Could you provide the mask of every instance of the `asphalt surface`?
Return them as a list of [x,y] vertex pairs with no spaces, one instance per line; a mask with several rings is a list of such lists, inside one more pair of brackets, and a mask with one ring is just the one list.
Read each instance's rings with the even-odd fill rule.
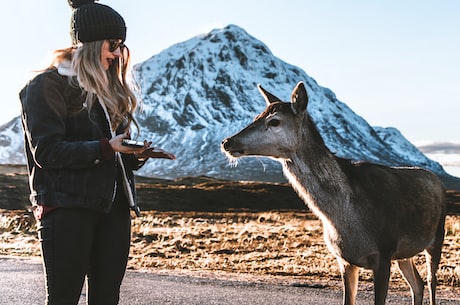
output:
[[[242,281],[229,279],[207,278],[184,275],[173,275],[160,273],[128,271],[122,284],[120,305],[149,305],[153,304],[194,305],[275,305],[284,304],[288,305],[305,304],[317,305],[322,304],[341,304],[342,294],[339,290],[327,288],[312,288],[301,285],[283,284],[272,284],[255,281]],[[43,304],[45,296],[43,270],[40,259],[34,258],[22,258],[0,257],[0,304],[16,305]],[[357,304],[364,305],[373,304],[372,291],[359,291]],[[410,299],[406,296],[400,296],[390,295],[387,304],[410,304]],[[437,304],[460,304],[459,300],[455,301],[441,300]],[[83,290],[79,304],[85,304],[85,295]]]

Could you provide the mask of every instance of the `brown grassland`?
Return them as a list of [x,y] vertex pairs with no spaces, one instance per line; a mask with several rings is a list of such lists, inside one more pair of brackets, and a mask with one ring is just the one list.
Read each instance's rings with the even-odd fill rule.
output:
[[[199,276],[203,275],[269,278],[311,285],[327,286],[328,281],[340,281],[340,275],[334,258],[328,251],[323,241],[321,223],[311,212],[306,209],[289,186],[284,184],[274,184],[222,181],[204,177],[167,181],[138,177],[138,198],[145,209],[139,218],[133,218],[132,246],[129,264],[129,269],[162,272],[185,272]],[[0,174],[0,255],[17,256],[39,256],[40,252],[33,216],[27,210],[27,177],[23,171],[4,167]],[[449,291],[455,295],[460,295],[460,191],[448,191],[448,212],[444,247],[438,277],[441,290]],[[391,288],[405,290],[409,289],[393,265]],[[366,284],[372,281],[371,272],[362,270],[359,279]],[[423,254],[417,258],[422,276],[426,275]]]

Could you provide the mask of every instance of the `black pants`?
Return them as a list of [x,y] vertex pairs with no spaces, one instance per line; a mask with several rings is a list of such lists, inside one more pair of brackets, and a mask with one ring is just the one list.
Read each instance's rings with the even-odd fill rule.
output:
[[87,297],[89,305],[118,304],[121,283],[125,273],[130,248],[131,222],[128,204],[118,196],[108,214],[101,213],[84,209],[76,209],[58,208],[39,221],[38,228],[46,278],[47,300],[46,305],[74,305],[78,303],[86,275],[87,279]]

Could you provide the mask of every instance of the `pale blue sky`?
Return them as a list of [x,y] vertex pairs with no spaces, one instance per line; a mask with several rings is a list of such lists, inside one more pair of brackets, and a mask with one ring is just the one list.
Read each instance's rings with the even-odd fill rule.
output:
[[[333,90],[339,99],[373,125],[398,128],[411,142],[430,141],[460,141],[460,0],[424,0],[356,1],[264,0],[203,1],[183,0],[154,1],[150,0],[105,0],[99,2],[111,6],[124,17],[128,27],[127,44],[133,53],[133,64],[142,61],[175,43],[229,24],[235,24],[243,28],[251,35],[265,43],[277,57],[301,68],[321,85]],[[1,81],[3,96],[1,101],[0,124],[5,123],[19,114],[17,93],[32,75],[31,71],[46,67],[50,61],[52,50],[70,46],[69,26],[71,11],[66,0],[25,0],[7,2],[0,12],[0,32],[3,42],[0,52],[2,63]]]

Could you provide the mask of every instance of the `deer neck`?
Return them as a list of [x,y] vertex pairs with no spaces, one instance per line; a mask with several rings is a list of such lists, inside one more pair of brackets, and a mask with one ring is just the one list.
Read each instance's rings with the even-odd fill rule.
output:
[[289,159],[284,160],[283,167],[284,172],[290,183],[299,195],[313,212],[323,220],[337,220],[343,217],[347,212],[347,204],[350,197],[350,191],[345,176],[336,159],[323,143],[312,142],[312,139],[303,139],[301,146]]

